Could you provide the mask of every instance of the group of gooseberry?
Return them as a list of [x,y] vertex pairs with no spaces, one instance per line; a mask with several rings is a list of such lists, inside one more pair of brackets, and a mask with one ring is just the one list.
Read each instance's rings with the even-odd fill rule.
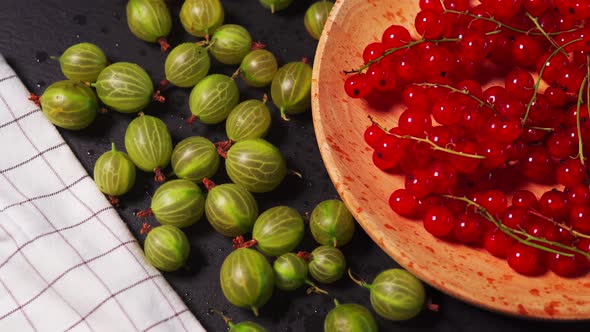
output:
[[[590,2],[577,0],[530,1],[512,0],[483,0],[477,6],[466,0],[419,0],[420,9],[414,21],[418,39],[414,39],[405,27],[394,24],[385,30],[380,41],[367,44],[362,55],[364,66],[348,72],[343,89],[351,98],[400,101],[405,107],[394,128],[387,130],[373,120],[364,133],[364,140],[373,150],[373,164],[384,172],[405,174],[405,186],[394,190],[389,199],[390,208],[402,217],[422,220],[425,230],[443,240],[483,247],[493,255],[507,260],[509,267],[524,275],[538,275],[550,270],[563,277],[584,276],[590,267],[590,192],[587,159],[590,150],[589,103],[590,95]],[[537,196],[531,191],[520,189],[520,185],[533,182],[553,187]],[[505,75],[498,84],[498,74]]]
[[[182,229],[195,224],[205,215],[210,225],[222,235],[233,238],[234,251],[225,259],[220,272],[222,292],[231,304],[258,312],[271,296],[275,287],[289,292],[308,284],[308,292],[325,293],[308,276],[320,283],[332,283],[342,278],[346,269],[346,259],[338,247],[351,241],[355,227],[353,217],[340,200],[326,200],[317,205],[309,218],[311,233],[320,245],[310,253],[293,251],[300,245],[305,231],[304,217],[288,206],[277,206],[260,213],[253,194],[273,191],[289,172],[284,157],[277,147],[263,139],[271,125],[271,113],[266,104],[267,99],[240,101],[239,90],[234,80],[239,73],[247,85],[257,87],[270,86],[272,99],[282,116],[304,112],[311,106],[311,68],[305,61],[289,63],[279,68],[276,58],[259,43],[254,43],[248,31],[239,25],[224,23],[224,10],[219,0],[185,0],[180,13],[181,24],[189,34],[206,38],[202,42],[184,43],[172,48],[165,61],[165,77],[156,89],[146,71],[136,64],[127,62],[109,64],[103,50],[89,42],[73,45],[58,58],[63,73],[68,80],[55,83],[48,87],[41,97],[32,96],[52,123],[61,128],[79,130],[88,127],[97,115],[101,103],[110,110],[125,113],[141,113],[128,124],[124,140],[126,153],[116,149],[115,145],[97,159],[94,168],[94,179],[100,191],[107,195],[112,205],[119,205],[118,196],[124,195],[134,186],[137,168],[145,172],[153,172],[155,181],[162,184],[156,189],[148,209],[135,213],[141,218],[153,215],[161,226],[142,228],[147,234],[143,248],[147,259],[158,270],[171,272],[182,268],[190,256],[190,243]],[[169,85],[192,89],[189,100],[192,119],[207,124],[226,122],[227,141],[214,143],[204,137],[188,137],[175,144],[166,124],[158,118],[142,112],[152,100],[165,102],[160,91]],[[392,269],[379,274],[372,285],[356,281],[371,291],[371,303],[379,315],[392,320],[405,320],[413,317],[421,311],[425,301],[424,287],[420,281],[404,270]],[[129,0],[126,7],[128,26],[133,35],[147,42],[158,43],[163,52],[171,48],[166,39],[172,28],[171,14],[164,0]],[[355,304],[340,304],[335,300],[336,306],[326,317],[325,331],[340,331],[343,323],[364,331],[377,331],[375,319],[366,308]],[[321,1],[312,5],[306,13],[304,24],[311,36],[318,39],[333,2]],[[233,77],[209,73],[211,62],[210,55],[221,64],[241,66]],[[217,185],[209,179],[218,172],[222,156],[225,160],[225,166],[231,183]],[[286,8],[293,0],[260,0],[262,4],[273,12]],[[259,325],[250,321],[234,325],[226,317],[231,330],[266,331]],[[170,166],[174,179],[167,181],[163,171]],[[272,267],[266,256],[277,257]],[[246,242],[244,234],[252,234]]]

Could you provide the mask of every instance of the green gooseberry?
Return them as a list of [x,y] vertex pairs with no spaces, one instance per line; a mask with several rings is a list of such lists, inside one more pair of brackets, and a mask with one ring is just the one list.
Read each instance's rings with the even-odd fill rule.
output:
[[224,22],[224,10],[219,0],[185,0],[181,8],[180,17],[181,22],[185,30],[190,34],[199,37],[204,37],[208,39],[210,34],[211,34]]
[[317,205],[312,212],[310,219],[310,229],[315,240],[322,245],[338,247],[347,244],[352,238],[355,228],[355,223],[352,215],[342,201],[338,200],[326,200]]
[[396,268],[383,271],[377,275],[372,284],[369,284],[361,280],[355,280],[349,270],[350,278],[361,286],[369,289],[371,305],[377,314],[385,319],[397,321],[408,320],[416,316],[421,312],[425,305],[426,298],[424,285],[420,280],[405,270]]
[[259,0],[262,5],[266,8],[271,10],[271,13],[282,10],[288,7],[293,1],[294,0]]
[[312,69],[307,63],[301,62],[292,62],[285,65],[278,70],[272,81],[271,88],[271,95],[274,103],[279,108],[283,119],[288,120],[285,114],[294,114],[301,113],[309,109],[311,105],[311,85]]
[[156,172],[155,180],[158,182],[164,182],[165,178],[161,170],[166,167],[170,162],[172,150],[172,140],[168,129],[162,120],[152,116],[140,114],[141,115],[131,121],[126,130],[125,137],[125,146],[130,158],[138,168],[146,172]]
[[272,295],[274,287],[274,277],[273,270],[267,259],[260,253],[255,250],[246,248],[240,248],[230,253],[223,262],[220,273],[220,282],[223,293],[230,303],[236,306],[244,308],[250,308],[257,317],[259,313],[259,308],[269,300]]
[[269,209],[262,213],[255,222],[252,232],[252,240],[248,241],[248,245],[256,244],[257,249],[264,254],[270,256],[279,256],[293,250],[298,246],[302,239],[304,234],[304,222],[302,217],[295,209],[285,206],[278,206]]
[[169,225],[163,225],[154,228],[149,232],[145,240],[144,247],[144,251],[147,259],[153,266],[162,271],[171,272],[175,271],[185,264],[188,258],[190,250],[190,244],[185,234],[177,227]]
[[187,88],[195,86],[196,84],[206,76],[210,68],[210,59],[206,49],[196,43],[183,43],[173,48],[167,57],[165,63],[165,70],[166,80],[179,87]]
[[172,27],[172,20],[170,12],[166,4],[163,0],[129,0],[126,7],[126,13],[129,28],[134,36],[146,42],[154,43],[159,42],[162,52],[167,51],[170,46],[166,41],[166,37],[170,34]]
[[97,160],[94,167],[94,180],[100,191],[109,196],[119,196],[128,192],[134,185],[136,177],[136,167],[126,153],[119,151],[117,151],[114,143],[112,143],[112,149],[102,154]]
[[[188,180],[178,179],[163,183],[156,191],[152,199],[150,208],[148,214],[152,213],[161,224],[166,225],[172,225],[181,228],[187,227],[196,223],[204,215],[205,196],[197,184]],[[138,216],[146,216],[142,212],[138,212]]]
[[212,312],[221,316],[229,327],[228,332],[266,332],[267,330],[263,327],[255,322],[247,321],[242,322],[235,324],[232,322],[231,318],[227,317],[221,312],[217,310],[211,310]]
[[103,51],[96,45],[89,43],[80,43],[71,46],[58,58],[62,72],[70,80],[80,82],[95,82],[103,69],[106,68],[108,61]]
[[263,87],[271,83],[278,69],[278,63],[274,55],[269,51],[262,49],[258,49],[252,51],[245,56],[240,65],[240,73],[247,85],[255,87]]
[[339,249],[331,246],[320,246],[313,250],[311,254],[312,258],[309,264],[309,270],[312,277],[319,282],[327,284],[332,283],[340,279],[343,275],[345,271],[346,265],[345,257]]
[[126,62],[119,62],[110,65],[101,71],[94,86],[101,101],[108,107],[116,111],[123,113],[134,113],[146,107],[152,99],[154,88],[151,80],[148,74],[139,65]]
[[233,182],[244,186],[248,191],[256,193],[262,193],[272,191],[281,183],[287,172],[286,163],[284,157],[278,149],[270,143],[263,139],[259,138],[242,140],[234,144],[228,151],[226,161],[226,168],[228,175]]
[[258,206],[255,199],[249,191],[239,185],[232,183],[217,185],[207,179],[205,183],[209,191],[205,203],[205,213],[210,224],[215,230],[225,236],[231,237],[235,237],[251,231],[258,216]]
[[189,105],[193,118],[199,119],[202,123],[209,124],[216,124],[225,120],[231,111],[239,103],[239,91],[234,79],[220,73],[207,76],[196,84],[191,93],[189,99]]
[[288,291],[292,291],[306,284],[311,286],[307,291],[308,295],[313,292],[327,294],[327,292],[317,287],[313,282],[308,279],[308,262],[297,254],[291,253],[287,253],[278,257],[275,261],[273,265],[275,284],[276,287],[282,290]]
[[252,43],[252,39],[248,31],[242,26],[234,24],[225,24],[216,29],[211,39],[209,50],[214,57],[220,62],[227,65],[239,64],[250,51]]
[[226,134],[231,141],[236,142],[247,139],[263,138],[267,133],[271,125],[271,116],[270,111],[266,105],[266,97],[263,101],[255,100],[249,100],[239,103],[230,113],[226,122]]
[[377,324],[373,316],[368,309],[358,304],[352,303],[340,304],[336,299],[335,302],[336,307],[329,312],[326,317],[324,323],[324,332],[377,332],[378,328]]
[[305,14],[304,19],[304,24],[308,32],[314,39],[319,40],[324,26],[327,20],[329,14],[334,4],[333,2],[325,0],[316,2],[309,7]]
[[171,164],[175,175],[182,179],[185,179],[197,182],[201,182],[204,178],[211,177],[217,172],[220,161],[220,157],[214,144],[206,138],[196,136],[187,138],[178,143],[174,149],[171,156]]
[[79,130],[88,127],[95,119],[99,106],[95,93],[89,87],[82,83],[66,80],[52,83],[44,92],[40,98],[40,104],[44,114],[50,122],[59,127],[71,130]]

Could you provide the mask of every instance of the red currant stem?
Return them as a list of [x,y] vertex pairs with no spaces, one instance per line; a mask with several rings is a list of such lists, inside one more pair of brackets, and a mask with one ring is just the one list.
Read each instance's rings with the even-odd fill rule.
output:
[[576,31],[580,28],[576,27],[568,30],[555,32],[546,33],[544,34],[540,32],[533,32],[516,28],[508,25],[497,20],[492,17],[485,17],[474,14],[467,11],[460,11],[447,9],[442,12],[444,13],[451,13],[455,14],[468,16],[473,18],[477,20],[482,20],[490,22],[497,24],[498,27],[502,27],[515,32],[521,33],[527,35],[547,35],[551,36],[558,35],[564,33],[568,33]]
[[583,80],[579,90],[577,102],[576,119],[576,123],[578,139],[578,153],[577,157],[580,159],[581,163],[586,170],[585,159],[583,152],[583,139],[581,131],[580,116],[580,112],[583,99],[584,86],[588,84],[588,75]]
[[548,131],[554,131],[554,128],[543,127],[529,126],[525,126],[528,128],[537,130]]
[[588,80],[587,82],[586,103],[588,107],[587,107],[589,115],[590,115],[590,54],[588,54],[587,57],[587,76],[586,76]]
[[[537,18],[533,17],[530,13],[526,12],[525,14],[535,25],[537,29],[542,35],[546,37],[546,39],[550,42],[553,47],[558,48],[559,48],[559,46],[555,41],[542,27],[539,23]],[[568,57],[569,57],[569,55],[565,50],[561,49],[561,52]]]
[[448,89],[452,91],[453,92],[462,94],[467,96],[477,101],[480,105],[481,106],[486,106],[490,108],[494,111],[496,115],[498,114],[494,107],[494,105],[487,103],[481,99],[476,96],[472,94],[466,89],[461,90],[454,87],[446,84],[426,83],[418,83],[417,86],[434,87],[439,87]]
[[470,154],[441,147],[427,138],[421,138],[408,135],[389,134],[398,138],[403,139],[408,139],[420,142],[426,143],[432,146],[432,149],[436,151],[442,151],[447,153],[469,158],[478,159],[485,159],[485,156]]
[[538,212],[534,210],[531,209],[527,212],[538,217],[542,219],[550,222],[556,226],[560,227],[566,230],[572,234],[573,236],[578,237],[589,239],[590,239],[590,235],[585,234],[577,231],[572,228],[574,227],[571,227],[562,223],[560,223],[550,218],[545,216]]
[[[507,235],[526,245],[540,250],[573,258],[574,254],[569,252],[570,250],[583,255],[588,258],[590,258],[590,254],[571,246],[567,246],[558,242],[549,241],[543,238],[533,236],[523,231],[509,228],[496,219],[485,208],[466,197],[461,197],[449,195],[441,195],[444,197],[465,202],[477,208],[479,212],[484,218],[493,223],[496,227]],[[565,250],[563,251],[553,249],[556,247]],[[537,243],[541,243],[547,245],[546,247]],[[547,247],[550,246],[553,248]]]
[[372,116],[370,115],[368,115],[369,120],[371,121],[373,125],[375,125],[385,132],[385,133],[389,133],[389,131],[384,127],[374,120]]
[[540,84],[542,80],[542,76],[546,67],[548,61],[556,55],[559,51],[563,49],[569,45],[577,42],[582,40],[582,38],[578,38],[562,45],[551,53],[541,68],[536,82],[533,88],[534,90],[533,95],[530,101],[527,105],[526,113],[521,122],[524,126],[528,118],[531,108],[533,104],[536,100],[537,95],[539,91]]
[[443,10],[443,11],[447,11],[447,9],[444,3],[444,0],[439,0],[440,3]]
[[359,74],[372,65],[372,64],[380,62],[384,58],[390,54],[403,49],[408,49],[416,45],[426,42],[431,42],[435,43],[444,42],[457,42],[461,40],[458,38],[444,38],[437,40],[432,40],[422,39],[410,42],[407,44],[401,46],[388,49],[379,57],[369,61],[365,64],[359,68],[348,71],[344,71],[345,74],[350,74],[355,73]]
[[369,289],[371,288],[369,284],[364,280],[361,278],[355,278],[350,268],[348,270],[348,275],[351,280],[358,285],[365,288]]
[[326,291],[320,288],[311,281],[306,279],[305,282],[307,284],[311,286],[306,290],[306,294],[308,295],[315,294],[321,294],[328,295],[330,294]]
[[232,319],[224,315],[221,311],[213,309],[210,309],[209,311],[220,316],[224,321],[226,324],[230,325],[232,320]]

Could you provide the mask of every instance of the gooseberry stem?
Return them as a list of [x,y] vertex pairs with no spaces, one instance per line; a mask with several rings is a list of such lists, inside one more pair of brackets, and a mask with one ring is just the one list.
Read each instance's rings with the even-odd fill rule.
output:
[[49,56],[49,59],[56,61],[59,61],[60,57],[58,56]]
[[562,223],[560,223],[550,218],[549,218],[534,210],[528,210],[528,214],[529,213],[538,217],[544,220],[548,221],[552,223],[556,226],[560,227],[566,230],[575,237],[590,239],[590,235],[585,234],[577,231],[575,230],[571,227]]
[[288,169],[287,172],[287,174],[295,176],[299,178],[299,179],[303,179],[303,175],[299,172],[292,169]]
[[206,188],[209,193],[212,189],[216,187],[216,184],[211,180],[205,177],[202,181]]
[[163,53],[167,51],[170,47],[170,45],[167,41],[165,37],[161,37],[156,41],[159,43],[161,50]]
[[351,280],[358,285],[362,287],[370,289],[370,285],[364,280],[361,278],[355,278],[350,268],[348,270],[348,275]]
[[316,294],[320,294],[329,295],[329,293],[316,285],[311,281],[307,279],[305,281],[306,284],[310,286],[310,287],[306,289],[306,293],[307,295]]
[[333,300],[336,307],[340,305],[340,303],[336,298]]
[[153,216],[153,212],[151,208],[147,208],[147,209],[139,211],[135,213],[135,216],[139,218],[143,218],[151,216]]
[[223,312],[220,311],[215,309],[210,309],[210,313],[211,312],[220,316],[224,321],[227,325],[231,327],[231,323],[232,319],[224,315]]
[[582,38],[578,38],[562,45],[552,52],[549,56],[545,61],[539,72],[539,74],[534,86],[533,89],[534,90],[533,95],[530,101],[527,105],[526,112],[521,122],[524,127],[527,120],[532,106],[535,101],[537,96],[544,71],[549,60],[555,56],[561,50],[562,50],[569,45],[577,42],[582,40]]
[[[547,240],[542,238],[531,235],[523,231],[509,228],[493,217],[485,208],[466,197],[461,197],[449,195],[441,195],[444,197],[465,202],[470,205],[476,207],[480,215],[481,215],[487,220],[493,223],[496,227],[507,235],[513,238],[523,244],[540,250],[573,258],[574,254],[567,251],[572,251],[580,254],[590,259],[590,254],[571,246],[567,246],[561,243]],[[554,248],[564,249],[562,250],[552,249]],[[551,246],[553,248],[547,247],[547,246]],[[544,246],[542,244],[548,245]]]
[[280,110],[281,118],[285,121],[291,121],[286,115],[286,111],[284,107],[281,107]]
[[241,71],[241,67],[238,67],[236,71],[232,74],[230,78],[233,80],[238,76]]
[[161,168],[160,169],[159,167],[154,170],[155,175],[154,176],[154,180],[158,183],[164,183],[166,179],[166,177]]
[[462,94],[467,96],[473,99],[478,102],[480,106],[486,106],[492,109],[496,115],[498,114],[494,107],[494,105],[487,103],[481,99],[476,96],[472,94],[466,89],[461,90],[454,87],[446,84],[426,83],[418,83],[414,85],[426,87],[439,87],[448,89],[452,91],[453,92]]

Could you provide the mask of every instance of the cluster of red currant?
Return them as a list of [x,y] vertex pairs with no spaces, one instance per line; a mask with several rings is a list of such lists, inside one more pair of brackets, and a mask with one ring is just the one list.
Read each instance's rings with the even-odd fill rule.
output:
[[[395,190],[389,200],[390,207],[402,217],[423,219],[425,229],[435,236],[450,241],[483,247],[492,254],[505,259],[514,270],[524,275],[538,275],[550,270],[561,276],[570,277],[584,275],[590,268],[590,207],[589,166],[584,156],[590,154],[590,114],[588,108],[590,92],[590,0],[481,0],[481,4],[472,7],[468,0],[420,0],[420,10],[415,18],[415,27],[421,39],[412,39],[408,29],[394,24],[385,30],[381,41],[367,45],[363,53],[364,66],[346,73],[345,91],[352,98],[400,100],[406,107],[399,117],[397,127],[387,130],[374,121],[365,131],[364,140],[374,149],[373,162],[382,171],[405,174],[405,188]],[[556,186],[538,199],[531,191],[518,189],[530,182]]]

